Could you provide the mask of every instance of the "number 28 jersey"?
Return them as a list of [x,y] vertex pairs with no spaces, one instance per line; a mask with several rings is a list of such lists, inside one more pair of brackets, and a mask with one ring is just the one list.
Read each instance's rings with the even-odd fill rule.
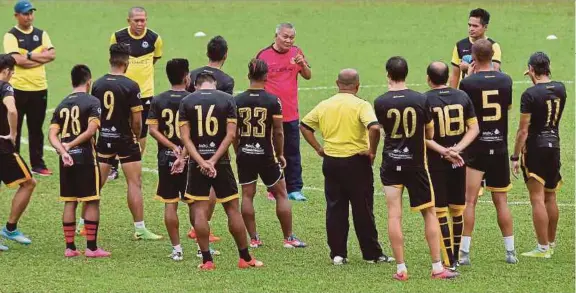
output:
[[467,93],[473,104],[479,125],[480,133],[476,140],[467,148],[471,153],[497,154],[502,154],[507,153],[508,115],[508,111],[511,107],[512,101],[512,81],[510,77],[503,73],[495,71],[488,71],[484,72],[478,72],[463,79],[460,84],[460,89]]
[[[226,136],[227,123],[237,123],[236,106],[233,97],[226,93],[213,89],[198,90],[184,98],[180,104],[179,115],[180,125],[188,124],[190,128],[190,137],[196,149],[203,159],[208,160],[214,155]],[[227,151],[220,159],[219,163],[230,164],[230,158]]]
[[415,91],[408,89],[397,91],[390,91],[379,97],[374,102],[374,106],[378,122],[382,125],[385,134],[382,164],[383,168],[397,171],[401,171],[405,169],[412,169],[423,168],[426,166],[425,147],[425,128],[433,127],[433,123],[428,102],[424,95]]

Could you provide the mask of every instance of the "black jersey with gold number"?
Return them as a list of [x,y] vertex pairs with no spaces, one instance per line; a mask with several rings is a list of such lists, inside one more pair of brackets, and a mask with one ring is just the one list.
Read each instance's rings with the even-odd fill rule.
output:
[[[190,128],[190,137],[200,155],[205,159],[209,159],[214,155],[224,139],[226,135],[227,123],[230,122],[236,123],[236,105],[232,96],[218,90],[207,89],[203,90],[199,90],[189,95],[182,100],[179,111],[179,115],[180,125],[188,124]],[[230,158],[228,152],[220,158],[219,163],[230,164]]]
[[468,148],[471,152],[478,153],[491,154],[489,155],[507,153],[508,117],[508,111],[511,107],[512,101],[512,81],[510,77],[504,73],[493,71],[484,71],[469,76],[462,80],[460,84],[460,89],[467,93],[472,101],[478,121],[480,130],[480,134],[474,142]]
[[[60,139],[62,143],[67,143],[71,142],[88,129],[89,123],[94,121],[100,125],[101,104],[99,100],[93,96],[86,93],[73,93],[64,98],[63,100],[54,111],[52,118],[50,127],[60,129]],[[74,164],[95,164],[94,152],[95,152],[93,138],[67,151],[74,159]]]
[[102,111],[100,135],[99,140],[106,142],[131,141],[135,138],[130,125],[131,113],[142,111],[143,108],[140,99],[140,90],[137,83],[125,76],[119,75],[106,74],[95,82],[92,88],[92,95],[100,99]]
[[[179,110],[180,104],[183,98],[190,94],[188,91],[179,91],[169,90],[158,95],[153,98],[146,124],[151,125],[158,125],[158,130],[168,139],[177,146],[182,146],[179,123]],[[172,151],[160,143],[158,143],[158,159],[160,163],[164,162],[168,162],[175,157]]]
[[[449,88],[435,89],[431,90],[425,93],[429,104],[431,108],[434,122],[434,141],[446,148],[454,146],[464,137],[466,131],[466,127],[477,123],[476,115],[471,101],[467,94],[461,90]],[[450,168],[451,164],[446,160],[442,158],[440,154],[428,148],[427,152],[429,165],[430,170],[445,169]]]
[[195,90],[194,86],[194,82],[198,74],[203,72],[208,73],[212,73],[216,80],[216,89],[222,91],[231,95],[233,95],[234,85],[234,79],[230,76],[221,70],[220,69],[208,66],[205,66],[195,69],[190,72],[191,83],[187,90],[190,92],[194,92]]
[[378,120],[385,132],[382,166],[385,169],[391,168],[396,171],[401,171],[405,169],[424,168],[426,164],[425,151],[425,127],[433,127],[433,123],[428,102],[424,95],[415,91],[408,89],[397,91],[390,91],[379,97],[374,101],[375,112]]
[[238,151],[238,156],[261,156],[275,158],[274,148],[272,144],[273,118],[282,118],[282,112],[281,105],[278,98],[262,89],[250,89],[235,97],[239,122],[238,133],[239,140]]
[[530,115],[530,122],[526,144],[527,148],[560,148],[559,126],[566,100],[566,90],[563,83],[553,81],[546,83],[539,83],[529,88],[522,94],[521,101],[521,113]]
[[[4,81],[0,81],[0,135],[5,136],[10,134],[10,127],[8,121],[8,114],[6,106],[5,107],[3,99],[10,96],[14,98],[14,91],[10,83]],[[0,138],[0,154],[10,154],[15,152],[15,148],[13,144],[10,140]]]

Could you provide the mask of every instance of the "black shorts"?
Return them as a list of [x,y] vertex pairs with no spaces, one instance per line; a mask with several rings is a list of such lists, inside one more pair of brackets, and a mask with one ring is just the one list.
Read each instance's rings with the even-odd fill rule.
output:
[[141,156],[140,147],[138,143],[133,141],[123,141],[108,143],[99,139],[96,147],[98,155],[98,162],[107,164],[112,165],[117,156],[122,164],[134,162],[141,161]]
[[247,157],[246,156],[237,158],[237,162],[239,182],[240,185],[244,185],[254,183],[256,182],[259,175],[266,187],[272,187],[283,178],[283,171],[279,163],[274,158],[266,157],[255,157],[257,156]]
[[216,202],[223,203],[239,198],[237,184],[230,164],[217,164],[216,166],[217,176],[214,178],[210,178],[202,174],[197,164],[193,163],[188,166],[187,184],[185,198],[197,201],[204,201],[209,200],[210,189],[213,187],[216,195]]
[[10,153],[6,154],[0,154],[0,180],[9,187],[16,187],[22,183],[27,181],[32,178],[30,171],[28,167],[24,161],[18,153]]
[[140,138],[144,138],[147,137],[148,131],[148,125],[145,123],[148,117],[149,111],[151,106],[152,98],[154,97],[144,97],[140,99],[142,103],[143,108],[142,115],[142,128],[140,136]]
[[552,148],[535,148],[523,154],[522,157],[521,165],[523,172],[525,182],[532,178],[543,184],[546,192],[554,192],[558,190],[562,184],[562,177],[560,173],[561,164],[560,157],[560,149]]
[[94,164],[74,164],[73,166],[67,167],[63,166],[61,159],[60,161],[60,201],[75,201],[82,202],[100,200],[100,192],[101,176],[98,163]]
[[436,211],[448,211],[448,207],[451,209],[463,210],[465,208],[466,174],[466,167],[460,167],[453,169],[436,170],[430,171],[430,177],[431,179],[435,197],[435,203]]
[[384,186],[392,186],[401,189],[405,186],[408,190],[411,210],[416,211],[435,206],[435,198],[428,171],[424,168],[406,169],[401,171],[397,171],[391,168],[386,168],[382,167],[380,171],[381,181]]
[[507,192],[512,189],[510,178],[510,171],[508,153],[507,153],[488,155],[490,154],[476,153],[468,154],[467,166],[478,171],[484,172],[485,186],[486,190],[493,192]]
[[165,203],[177,203],[178,201],[182,201],[186,203],[190,203],[194,201],[185,197],[187,180],[187,174],[188,166],[185,167],[182,173],[172,174],[171,173],[172,164],[158,164],[158,177],[159,177],[155,199]]

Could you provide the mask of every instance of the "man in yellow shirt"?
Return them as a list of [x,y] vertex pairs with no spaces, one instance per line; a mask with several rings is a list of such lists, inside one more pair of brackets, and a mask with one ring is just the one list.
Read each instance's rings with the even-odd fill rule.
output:
[[[113,33],[110,40],[110,45],[117,43],[125,43],[131,46],[129,65],[126,74],[127,77],[138,83],[141,91],[141,101],[143,106],[142,121],[146,122],[154,93],[154,64],[162,57],[163,51],[163,42],[160,36],[155,32],[147,27],[147,11],[142,7],[130,7],[127,21],[129,26]],[[144,153],[146,145],[146,137],[148,133],[148,127],[144,122],[139,140],[142,153]],[[117,160],[110,175],[112,180],[118,176],[117,170]]]
[[53,173],[46,167],[43,157],[44,135],[42,129],[45,118],[47,106],[47,85],[45,65],[55,59],[56,52],[46,31],[33,26],[35,8],[29,0],[18,1],[14,7],[15,17],[17,21],[17,25],[8,31],[4,36],[3,40],[4,52],[13,56],[17,63],[14,74],[10,81],[14,89],[18,118],[16,145],[16,152],[20,151],[21,130],[24,116],[25,116],[29,134],[29,145],[30,161],[33,173],[47,177]]
[[[337,83],[339,90],[337,94],[319,104],[303,118],[300,127],[301,132],[305,139],[323,159],[323,172],[325,179],[325,196],[327,201],[326,224],[328,243],[330,250],[330,256],[334,265],[340,265],[347,262],[347,246],[349,205],[351,203],[354,225],[364,260],[370,263],[381,262],[390,262],[394,259],[384,255],[380,246],[373,213],[373,197],[374,193],[372,165],[375,157],[380,136],[380,127],[370,103],[355,96],[360,86],[358,72],[353,69],[344,69],[339,73]],[[320,130],[324,141],[324,146],[320,145],[314,135],[314,130]]]

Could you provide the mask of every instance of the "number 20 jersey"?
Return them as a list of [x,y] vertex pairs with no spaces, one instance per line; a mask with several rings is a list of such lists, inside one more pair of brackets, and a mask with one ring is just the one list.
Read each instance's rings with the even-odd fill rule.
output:
[[463,79],[460,84],[460,89],[467,93],[472,101],[478,121],[480,130],[480,134],[468,149],[472,153],[481,153],[490,155],[507,153],[508,117],[508,111],[511,107],[512,101],[512,79],[507,75],[503,73],[495,71],[485,71],[476,73]]

